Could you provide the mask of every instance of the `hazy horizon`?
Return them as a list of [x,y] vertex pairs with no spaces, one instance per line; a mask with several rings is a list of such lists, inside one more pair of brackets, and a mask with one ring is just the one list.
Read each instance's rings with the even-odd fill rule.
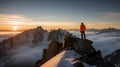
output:
[[[35,29],[40,26],[35,26],[37,27],[25,29],[17,30],[0,30],[0,32],[23,32],[27,30],[34,29]],[[71,30],[75,31],[73,30],[79,30],[79,28],[73,28],[75,29],[71,28],[66,29],[64,28],[52,28],[48,29],[44,27],[42,27],[43,29],[48,31],[61,29],[69,31],[73,31]],[[108,27],[99,29],[93,28],[86,29],[89,30],[93,29],[96,30],[109,29],[110,28],[119,29],[120,31],[120,28],[110,27],[106,28]]]

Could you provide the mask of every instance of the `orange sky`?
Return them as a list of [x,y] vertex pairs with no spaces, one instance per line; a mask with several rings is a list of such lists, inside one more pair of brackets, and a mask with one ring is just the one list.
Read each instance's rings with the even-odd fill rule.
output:
[[[55,29],[59,28],[68,29],[79,29],[79,24],[82,22],[75,22],[71,21],[73,22],[67,21],[52,21],[54,22],[47,21],[35,20],[27,18],[21,15],[13,15],[5,14],[1,14],[0,17],[0,30],[11,30],[15,31],[19,30],[23,30],[38,27],[36,26],[41,26],[46,29]],[[120,29],[120,23],[115,23],[101,22],[93,22],[95,23],[91,22],[93,23],[86,21],[84,22],[87,28],[87,29],[94,28],[98,29],[107,28],[111,27],[118,28]]]

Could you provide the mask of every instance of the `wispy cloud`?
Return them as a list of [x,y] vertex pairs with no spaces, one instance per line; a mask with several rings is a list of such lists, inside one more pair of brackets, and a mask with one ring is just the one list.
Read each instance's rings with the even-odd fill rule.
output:
[[51,16],[43,16],[39,18],[42,19],[49,19],[54,18],[58,18],[58,16],[53,16],[55,15]]
[[28,28],[26,29],[31,28],[38,26],[42,26],[48,28],[48,27],[51,28],[56,28],[54,29],[59,28],[72,28],[70,27],[75,28],[77,24],[78,23],[67,21],[53,21],[39,20],[42,19],[46,19],[44,18],[49,19],[47,18],[51,19],[50,18],[52,19],[57,17],[55,16],[44,16],[39,19],[30,19],[22,15],[18,15],[8,14],[0,14],[0,27],[3,28],[6,26],[9,27],[7,26],[11,27],[10,26],[12,27],[13,26],[18,26],[20,28]]
[[106,18],[115,18],[120,17],[120,13],[108,12],[104,13],[102,13],[102,16]]
[[22,15],[18,15],[10,14],[0,14],[0,24],[5,25],[27,25],[31,24],[32,25],[33,24],[33,20],[29,19]]

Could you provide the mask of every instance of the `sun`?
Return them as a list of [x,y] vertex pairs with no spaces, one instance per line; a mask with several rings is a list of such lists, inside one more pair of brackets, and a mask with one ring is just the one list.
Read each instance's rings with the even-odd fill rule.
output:
[[13,26],[13,30],[16,31],[17,30],[17,26]]

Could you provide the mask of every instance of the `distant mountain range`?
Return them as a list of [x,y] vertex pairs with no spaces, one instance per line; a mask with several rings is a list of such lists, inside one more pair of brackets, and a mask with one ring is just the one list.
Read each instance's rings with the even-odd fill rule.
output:
[[107,29],[103,29],[98,32],[101,33],[107,33],[116,32],[120,32],[120,29],[113,28],[109,28]]
[[[92,28],[94,29],[88,29],[85,31],[96,32],[104,33],[107,32],[120,32],[120,29],[112,28],[100,29],[96,29]],[[68,29],[68,31],[79,31],[79,29]]]

